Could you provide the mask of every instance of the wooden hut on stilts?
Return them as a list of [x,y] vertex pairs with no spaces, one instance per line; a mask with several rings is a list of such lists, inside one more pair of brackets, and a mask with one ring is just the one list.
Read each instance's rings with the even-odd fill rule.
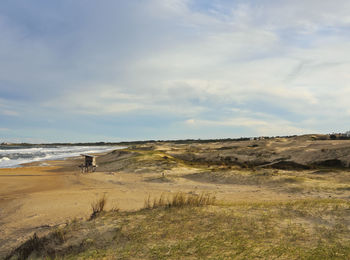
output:
[[81,168],[81,172],[84,173],[88,173],[89,171],[94,172],[95,172],[97,167],[96,160],[96,156],[84,154],[82,154],[80,155],[84,157],[84,163],[79,166]]

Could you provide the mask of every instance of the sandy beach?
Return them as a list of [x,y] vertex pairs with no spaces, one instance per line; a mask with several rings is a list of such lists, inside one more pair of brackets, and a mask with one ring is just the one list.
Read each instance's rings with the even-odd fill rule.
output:
[[[179,191],[188,194],[210,193],[216,197],[219,205],[229,205],[233,203],[281,203],[306,199],[335,199],[348,200],[350,193],[347,183],[349,173],[343,169],[324,169],[292,170],[261,168],[239,166],[240,161],[227,159],[228,150],[232,157],[245,155],[242,160],[250,159],[245,154],[251,153],[252,142],[241,143],[194,145],[178,145],[163,143],[155,146],[147,145],[100,154],[97,158],[97,172],[81,173],[79,166],[82,162],[83,158],[71,158],[64,160],[38,162],[27,164],[22,167],[0,169],[0,258],[5,256],[35,234],[43,236],[57,227],[65,226],[74,220],[88,220],[92,213],[91,204],[105,195],[107,199],[106,211],[117,208],[122,212],[133,211],[143,208],[147,197],[155,198],[165,194],[174,194]],[[280,147],[286,146],[286,141],[256,141],[251,163],[260,162],[256,154],[264,152],[275,156],[271,149],[279,152]],[[290,152],[297,160],[302,152],[309,153],[308,149],[300,148],[299,141],[289,140]],[[326,143],[322,146],[339,145],[338,151],[344,151],[343,144]],[[329,159],[339,154],[333,152],[328,152]],[[282,165],[290,167],[299,167],[297,163]],[[224,162],[217,162],[218,158],[224,158]],[[310,142],[308,146],[315,146],[315,142]],[[306,155],[301,158],[314,158]],[[298,148],[301,152],[295,152]]]
[[[87,219],[91,213],[91,203],[104,194],[106,194],[108,200],[107,209],[117,207],[123,210],[136,210],[142,208],[145,200],[149,195],[153,197],[159,196],[163,193],[172,193],[178,191],[190,192],[197,191],[202,191],[215,193],[217,197],[226,201],[235,200],[268,200],[273,197],[278,200],[288,199],[288,195],[282,195],[257,186],[215,184],[207,183],[200,183],[181,178],[168,182],[157,182],[158,174],[134,174],[122,172],[100,172],[81,174],[77,165],[80,161],[75,158],[62,161],[46,161],[44,166],[39,166],[40,162],[22,167],[0,169],[1,188],[0,193],[0,254],[4,255],[36,233],[43,236],[50,228],[64,224],[74,219]],[[167,173],[169,176],[191,172],[191,169],[176,169]]]

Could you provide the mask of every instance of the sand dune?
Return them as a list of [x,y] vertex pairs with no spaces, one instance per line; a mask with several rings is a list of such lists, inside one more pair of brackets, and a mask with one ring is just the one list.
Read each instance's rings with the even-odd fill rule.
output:
[[[97,160],[99,167],[96,173],[81,174],[78,166],[82,160],[77,158],[61,161],[47,161],[43,167],[40,162],[13,169],[0,169],[0,259],[35,233],[42,235],[50,231],[52,227],[63,225],[73,219],[88,219],[91,213],[91,203],[104,194],[107,196],[107,210],[116,207],[124,211],[141,209],[147,196],[157,197],[164,193],[174,193],[179,191],[187,193],[195,193],[208,192],[214,194],[218,200],[227,203],[233,202],[284,201],[313,198],[335,198],[346,199],[350,198],[349,176],[347,169],[331,168],[317,168],[306,170],[295,170],[269,169],[241,166],[234,161],[220,160],[225,156],[240,156],[252,161],[256,157],[261,158],[260,154],[270,154],[272,158],[285,155],[289,150],[292,158],[303,158],[295,150],[302,149],[309,159],[315,157],[306,147],[317,147],[315,154],[326,154],[324,158],[347,153],[348,140],[338,144],[341,149],[337,150],[328,140],[323,146],[318,142],[304,142],[304,147],[300,148],[301,143],[295,140],[287,140],[281,141],[277,139],[255,142],[255,147],[251,141],[243,142],[179,145],[164,143],[144,145],[100,155]],[[343,156],[342,160],[347,162],[348,158]]]

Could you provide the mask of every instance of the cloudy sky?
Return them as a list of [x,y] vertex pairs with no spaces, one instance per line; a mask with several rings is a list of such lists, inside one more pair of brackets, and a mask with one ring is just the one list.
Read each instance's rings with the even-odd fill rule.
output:
[[197,138],[216,138],[250,136],[342,132],[350,128],[350,0],[321,1],[317,0],[167,0],[62,0],[58,1],[36,0],[1,0],[0,7],[0,141],[56,142],[77,141],[104,141]]

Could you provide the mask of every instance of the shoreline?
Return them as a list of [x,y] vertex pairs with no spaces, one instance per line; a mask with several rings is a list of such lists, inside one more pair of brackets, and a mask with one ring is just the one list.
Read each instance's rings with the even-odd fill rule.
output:
[[[3,158],[8,158],[2,162],[13,162],[9,165],[0,166],[0,169],[13,168],[23,167],[24,166],[37,165],[37,163],[42,163],[47,162],[48,164],[52,161],[58,161],[70,159],[70,158],[75,159],[79,158],[83,154],[85,153],[99,156],[110,152],[114,150],[123,149],[126,147],[118,146],[110,147],[101,151],[91,150],[87,149],[87,151],[74,151],[69,154],[69,151],[60,151],[57,146],[57,151],[43,151],[44,154],[49,155],[50,158],[40,157],[34,155],[36,151],[33,151],[33,158],[29,159],[19,157],[19,158],[15,159],[11,159],[5,154]],[[96,148],[100,148],[103,146],[82,146],[81,147]],[[10,154],[16,153],[16,149],[11,150]],[[19,149],[19,154],[23,152],[23,149]],[[50,155],[51,152],[56,152],[56,154]],[[42,147],[32,147],[35,148],[44,148]],[[69,146],[64,146],[65,149]],[[71,146],[74,147],[80,147],[80,146]],[[0,150],[0,155],[2,151],[4,150]],[[61,152],[63,154],[58,154]],[[20,162],[21,160],[25,162]],[[26,152],[23,154],[27,154]],[[19,159],[19,162],[15,162],[18,161]]]

